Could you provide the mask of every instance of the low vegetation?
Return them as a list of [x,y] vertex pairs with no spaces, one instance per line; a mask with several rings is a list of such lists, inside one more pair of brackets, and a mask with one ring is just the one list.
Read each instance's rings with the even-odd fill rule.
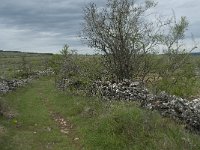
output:
[[[161,118],[161,116],[155,112],[148,111],[138,108],[137,103],[131,102],[104,102],[93,97],[89,97],[75,96],[69,93],[58,91],[54,86],[54,81],[50,79],[40,79],[25,88],[18,89],[18,90],[3,97],[17,114],[14,118],[8,119],[1,117],[0,119],[4,134],[1,134],[0,141],[1,149],[27,149],[25,150],[32,149],[82,149],[135,149],[183,149],[192,150],[200,148],[200,136],[189,133],[180,125],[175,123],[171,120],[166,118]],[[60,127],[51,115],[52,113],[62,115],[63,120],[67,120],[66,123],[73,127],[67,130],[67,134],[63,133]]]
[[[161,92],[183,97],[188,99],[200,96],[199,95],[200,56],[196,55],[191,55],[192,50],[197,48],[195,44],[189,49],[185,49],[183,43],[188,25],[187,19],[182,16],[178,22],[175,16],[165,20],[156,17],[157,22],[149,22],[145,17],[152,8],[156,7],[156,3],[148,0],[143,3],[139,4],[132,0],[108,0],[106,7],[100,10],[95,4],[91,3],[85,7],[84,12],[83,27],[81,36],[89,46],[98,50],[99,54],[87,55],[80,55],[66,44],[60,52],[60,54],[44,54],[0,51],[0,93],[5,85],[5,83],[10,84],[9,80],[14,78],[27,79],[38,70],[47,70],[51,72],[51,76],[33,79],[31,84],[0,96],[0,145],[1,149],[29,150],[60,149],[106,149],[110,150],[119,149],[159,149],[171,149],[200,150],[200,136],[184,129],[184,125],[179,122],[175,122],[171,119],[162,117],[155,111],[143,110],[138,103],[132,101],[115,99],[115,101],[111,98],[106,101],[91,94],[92,86],[95,81],[114,83],[125,80],[130,81],[135,81],[144,87],[150,89],[142,88],[143,92],[148,91],[154,96]],[[199,98],[195,102],[195,108],[199,103]],[[195,111],[195,117],[199,115],[199,111]],[[185,114],[182,109],[178,113]],[[184,107],[174,107],[174,109],[183,108]],[[183,100],[180,97],[180,106]],[[112,90],[114,84],[110,84]],[[122,87],[124,94],[126,89]],[[156,101],[152,101],[157,105]]]
[[52,56],[52,54],[44,53],[45,54],[39,53],[30,53],[14,51],[0,51],[0,78],[12,79],[13,78],[27,77],[27,75],[31,74],[35,71],[42,70],[46,69],[48,65],[48,61]]

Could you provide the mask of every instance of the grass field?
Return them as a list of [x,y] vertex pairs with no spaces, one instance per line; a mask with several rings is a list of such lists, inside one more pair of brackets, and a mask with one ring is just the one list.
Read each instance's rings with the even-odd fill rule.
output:
[[184,130],[182,126],[175,123],[169,119],[162,118],[159,114],[141,109],[134,102],[103,102],[95,98],[91,97],[74,96],[69,93],[60,92],[54,88],[54,82],[49,78],[45,78],[36,81],[24,88],[19,89],[15,92],[10,93],[2,97],[9,107],[10,112],[17,115],[12,119],[8,119],[4,117],[0,118],[0,150],[43,150],[47,149],[60,150],[72,149],[103,150],[115,150],[119,149],[144,150],[167,150],[171,149],[176,150],[200,150],[200,136],[188,133]]
[[19,70],[23,62],[22,63],[23,56],[25,60],[28,67],[32,69],[32,71],[39,70],[43,70],[45,66],[45,64],[52,56],[52,54],[34,53],[16,52],[0,51],[0,78],[1,76],[4,78],[11,78],[16,74],[17,70]]

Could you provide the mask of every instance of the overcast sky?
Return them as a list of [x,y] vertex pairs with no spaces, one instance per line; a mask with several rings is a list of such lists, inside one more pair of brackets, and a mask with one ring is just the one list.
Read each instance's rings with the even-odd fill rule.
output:
[[[90,53],[93,51],[85,45],[83,45],[78,37],[78,34],[81,28],[80,24],[82,21],[82,10],[85,5],[91,1],[96,3],[100,7],[105,5],[106,0],[0,0],[0,49],[9,50],[16,50],[36,52],[48,52],[57,53],[66,43],[73,49],[77,49],[79,53]],[[181,16],[186,16],[190,22],[189,29],[187,35],[193,34],[198,42],[200,38],[200,16],[199,18],[200,10],[200,0],[157,0],[158,4],[156,11],[164,15],[172,14],[172,10],[174,10],[176,14],[177,18]]]

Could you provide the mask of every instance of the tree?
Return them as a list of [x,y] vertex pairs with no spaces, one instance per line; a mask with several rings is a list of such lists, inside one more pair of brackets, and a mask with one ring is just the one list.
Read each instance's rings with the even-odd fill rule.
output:
[[70,79],[71,77],[75,75],[77,71],[77,67],[74,60],[76,56],[74,55],[76,54],[75,50],[70,50],[68,45],[66,44],[60,52],[60,55],[54,55],[52,59],[50,61],[50,65],[52,68],[54,72],[55,76],[55,82],[58,86],[64,90],[66,85],[66,80]]
[[32,67],[31,63],[27,61],[26,55],[22,55],[21,58],[20,66],[19,67],[19,72],[15,75],[18,77],[23,78],[27,78],[31,75],[32,71]]
[[[84,20],[83,27],[81,35],[82,37],[90,47],[95,48],[105,55],[106,65],[110,73],[114,75],[116,79],[120,80],[124,79],[137,78],[139,75],[143,80],[150,71],[151,65],[150,58],[151,54],[155,53],[159,51],[165,46],[167,46],[167,53],[170,54],[170,58],[181,51],[180,48],[179,41],[184,38],[184,33],[188,25],[186,18],[181,18],[180,22],[177,23],[176,20],[171,19],[161,20],[160,18],[152,19],[155,21],[150,21],[149,16],[151,16],[150,10],[156,6],[156,3],[148,0],[141,4],[137,3],[133,0],[108,0],[106,7],[100,10],[94,3],[90,3],[84,10]],[[178,63],[173,65],[179,67],[179,63],[184,61],[177,61]]]
[[154,42],[149,42],[153,39],[150,36],[151,24],[144,21],[145,12],[156,5],[154,2],[146,1],[145,5],[138,5],[132,0],[108,0],[107,7],[100,11],[98,9],[96,5],[92,3],[87,6],[84,11],[84,21],[83,28],[82,37],[88,40],[87,43],[90,47],[96,48],[105,54],[105,56],[110,72],[114,74],[116,78],[120,80],[126,78],[132,78],[134,71],[137,71],[139,67],[138,61],[140,57],[148,51],[147,47]]
[[77,71],[77,67],[75,63],[76,55],[76,50],[70,50],[68,45],[66,44],[60,52],[62,57],[62,62],[61,66],[60,73],[63,79],[70,78],[71,76],[75,76],[74,75]]
[[153,83],[156,90],[158,93],[160,90],[164,90],[171,94],[175,94],[181,96],[187,96],[191,94],[193,94],[193,88],[195,84],[196,79],[195,76],[195,67],[192,61],[191,62],[190,52],[197,48],[195,41],[193,46],[187,49],[186,48],[184,42],[185,35],[185,31],[187,30],[189,24],[186,18],[187,17],[181,17],[179,21],[178,22],[174,14],[174,16],[170,19],[170,23],[169,25],[164,27],[162,32],[160,32],[157,36],[163,51],[163,55],[159,57],[157,64],[159,64],[158,66],[153,69],[154,74],[156,74],[157,78],[156,82],[154,81]]

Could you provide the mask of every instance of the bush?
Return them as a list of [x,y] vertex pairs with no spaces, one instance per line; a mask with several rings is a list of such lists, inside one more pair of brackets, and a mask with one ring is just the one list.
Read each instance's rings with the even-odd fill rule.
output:
[[20,65],[17,72],[15,73],[14,77],[17,78],[28,78],[29,76],[34,74],[33,70],[32,69],[32,64],[29,62],[27,60],[25,55],[23,55],[22,54],[21,59]]
[[[152,82],[151,89],[156,93],[160,92],[161,91],[166,91],[167,93],[175,95],[184,97],[188,97],[197,93],[197,81],[195,69],[195,66],[191,59],[189,55],[184,54],[184,57],[182,54],[178,54],[174,59],[173,61],[169,61],[168,55],[164,55],[157,59],[156,63],[160,65],[155,66],[154,75],[157,76]],[[177,63],[179,64],[178,68],[176,68],[176,61],[180,61],[177,59],[183,59],[181,58],[188,59],[184,61],[186,61],[181,64]]]
[[61,49],[61,54],[57,55],[54,55],[50,61],[50,65],[53,70],[55,73],[55,82],[57,86],[63,90],[67,89],[72,90],[84,90],[89,88],[90,86],[95,80],[102,79],[104,75],[104,68],[102,64],[102,59],[101,55],[79,55],[70,50],[68,46],[66,44],[62,50]]

